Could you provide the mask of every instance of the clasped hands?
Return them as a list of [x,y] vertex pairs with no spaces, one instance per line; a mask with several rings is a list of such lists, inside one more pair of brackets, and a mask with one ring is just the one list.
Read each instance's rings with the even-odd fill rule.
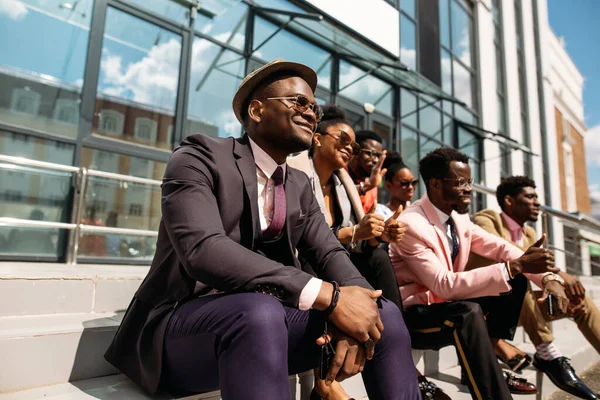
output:
[[[330,365],[325,384],[329,387],[334,380],[341,381],[363,371],[366,361],[373,359],[374,349],[367,350],[363,344],[371,338],[375,344],[379,341],[384,328],[380,316],[376,300],[382,295],[382,290],[371,290],[356,286],[340,287],[340,294],[337,306],[329,316],[328,333],[319,337],[315,342],[319,345],[323,345],[328,341],[335,341],[335,355]],[[327,282],[323,282],[321,291],[317,300],[321,305],[327,302],[327,297],[320,294],[325,294],[332,286]]]

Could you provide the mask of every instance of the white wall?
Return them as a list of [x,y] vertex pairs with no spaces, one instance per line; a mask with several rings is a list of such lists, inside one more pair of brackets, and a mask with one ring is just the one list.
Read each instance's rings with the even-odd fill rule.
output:
[[393,6],[382,0],[369,0],[367,8],[364,0],[306,0],[310,3],[322,10],[329,15],[385,49],[396,56],[400,56],[399,17],[399,13]]

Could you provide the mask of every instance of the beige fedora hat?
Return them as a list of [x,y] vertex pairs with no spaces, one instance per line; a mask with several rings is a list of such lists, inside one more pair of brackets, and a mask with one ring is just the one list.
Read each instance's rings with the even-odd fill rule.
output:
[[272,61],[247,75],[240,84],[236,93],[234,96],[232,106],[235,114],[239,122],[243,124],[243,108],[247,106],[248,97],[262,81],[275,72],[287,71],[300,77],[306,81],[314,93],[317,85],[317,74],[313,69],[303,64],[294,62],[288,62],[280,58]]

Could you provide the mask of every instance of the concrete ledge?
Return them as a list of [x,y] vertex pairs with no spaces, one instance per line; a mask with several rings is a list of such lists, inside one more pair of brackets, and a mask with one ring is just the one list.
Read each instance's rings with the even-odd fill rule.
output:
[[0,292],[12,301],[0,302],[0,317],[51,314],[105,312],[113,312],[125,310],[148,271],[148,267],[95,265],[83,265],[71,266],[63,264],[37,263],[0,263]]
[[25,389],[114,374],[119,372],[104,360],[103,355],[113,337],[120,322],[121,316],[114,313],[102,314],[78,314],[14,317],[0,317],[0,353],[3,357],[0,367],[0,393]]

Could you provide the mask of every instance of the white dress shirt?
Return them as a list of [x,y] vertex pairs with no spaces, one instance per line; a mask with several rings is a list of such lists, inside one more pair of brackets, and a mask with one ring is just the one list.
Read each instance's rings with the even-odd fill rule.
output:
[[[268,227],[273,217],[274,201],[274,180],[271,178],[277,167],[282,167],[285,178],[286,174],[286,163],[279,165],[259,146],[249,137],[250,145],[254,156],[256,168],[259,217],[261,229],[264,232]],[[320,291],[322,284],[322,280],[312,277],[301,292],[299,299],[299,310],[307,310],[312,307]]]
[[[451,228],[448,222],[448,221],[451,216],[438,209],[435,205],[432,204],[435,211],[439,218],[440,222],[444,223],[444,224],[446,228],[446,238],[448,242],[449,248],[450,249],[454,248],[453,247],[453,243],[451,231]],[[458,234],[456,238],[456,239],[460,247],[460,242],[458,236]]]

